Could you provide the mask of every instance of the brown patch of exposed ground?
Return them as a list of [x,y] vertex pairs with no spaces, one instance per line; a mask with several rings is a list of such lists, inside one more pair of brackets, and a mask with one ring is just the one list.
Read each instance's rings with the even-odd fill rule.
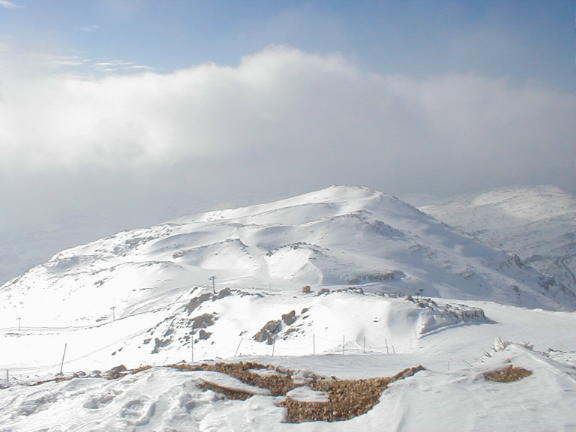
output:
[[489,381],[504,383],[518,381],[531,375],[532,375],[532,371],[519,367],[515,367],[511,365],[504,368],[484,373],[484,378]]
[[[242,362],[238,363],[221,363],[193,365],[183,364],[168,365],[170,367],[181,370],[200,371],[212,371],[224,373],[237,379],[246,384],[269,390],[273,396],[285,395],[289,391],[300,385],[294,382],[292,378],[294,372],[283,368],[251,362]],[[253,371],[258,369],[275,371],[278,374],[271,374],[263,375]]]
[[[424,370],[422,366],[407,369],[391,377],[351,380],[328,379],[315,375],[308,376],[305,383],[295,383],[293,379],[294,371],[268,365],[251,362],[239,363],[220,363],[195,365],[181,364],[171,365],[170,367],[183,370],[212,371],[224,373],[237,379],[246,384],[269,390],[275,396],[284,395],[289,391],[297,387],[306,385],[312,389],[328,393],[329,402],[315,402],[301,401],[288,397],[278,405],[285,407],[287,411],[285,422],[296,423],[315,421],[341,421],[350,419],[367,412],[379,402],[382,393],[390,383],[413,375],[419,371]],[[231,399],[240,399],[244,400],[254,395],[247,391],[225,387],[205,381],[201,386],[219,393]],[[263,375],[253,371],[258,369],[273,370],[279,374]]]
[[293,423],[316,421],[326,421],[330,422],[347,420],[366,413],[379,402],[382,393],[390,383],[413,375],[419,371],[424,370],[422,366],[409,368],[392,377],[351,380],[322,380],[311,382],[308,386],[315,390],[327,392],[329,398],[329,402],[313,402],[299,401],[289,397],[279,404],[287,408],[286,422]]

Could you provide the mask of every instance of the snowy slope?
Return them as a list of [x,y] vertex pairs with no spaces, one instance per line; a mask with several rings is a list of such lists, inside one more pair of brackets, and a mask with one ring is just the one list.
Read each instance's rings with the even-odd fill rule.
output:
[[576,197],[554,186],[539,186],[535,187],[514,187],[502,188],[491,191],[453,197],[420,207],[421,210],[448,224],[471,234],[480,240],[493,247],[502,249],[518,255],[525,263],[550,276],[576,292]]
[[509,256],[459,234],[397,198],[363,188],[333,187],[323,190],[268,204],[201,214],[145,229],[123,232],[111,237],[61,252],[45,264],[36,267],[0,288],[0,326],[13,326],[19,316],[27,326],[92,325],[109,320],[112,314],[123,317],[150,310],[175,302],[196,286],[204,286],[210,276],[215,275],[219,287],[299,293],[304,284],[314,288],[360,286],[374,291],[462,299],[483,299],[524,306],[554,309],[576,307],[576,296]]
[[[483,300],[556,310],[574,308],[574,297],[513,258],[459,234],[402,201],[365,188],[334,187],[269,204],[200,214],[147,229],[123,232],[109,238],[67,250],[0,288],[0,337],[7,349],[1,363],[14,369],[32,345],[46,350],[57,339],[57,352],[67,340],[80,358],[109,367],[116,362],[157,364],[190,358],[190,331],[194,331],[196,358],[228,357],[238,352],[255,355],[269,354],[276,340],[292,355],[309,354],[313,343],[317,354],[359,349],[363,346],[379,351],[409,352],[421,337],[438,329],[472,323],[489,323],[482,310],[455,305],[462,300]],[[424,296],[458,299],[447,306],[419,299]],[[37,355],[28,364],[39,369],[52,363]],[[217,293],[207,282],[215,274]],[[311,293],[303,294],[302,285],[311,285]]]
[[[507,431],[539,432],[544,431],[572,431],[576,425],[576,353],[554,351],[538,352],[520,344],[503,343],[499,339],[492,350],[489,345],[464,343],[461,336],[448,331],[432,335],[421,341],[421,351],[407,354],[372,354],[294,357],[266,357],[257,360],[278,364],[296,371],[299,376],[308,376],[310,372],[347,379],[389,376],[424,359],[426,370],[394,383],[382,393],[379,403],[365,414],[342,422],[307,422],[300,424],[284,423],[286,411],[279,404],[286,396],[273,396],[264,389],[243,383],[223,373],[200,371],[187,371],[156,367],[110,381],[96,373],[60,382],[49,382],[35,386],[18,385],[14,379],[10,388],[0,390],[0,423],[4,430],[13,432],[44,431],[172,431],[284,431],[288,430],[325,431],[370,431],[385,430],[393,432],[434,431],[500,432]],[[524,368],[532,374],[518,382],[504,383],[486,381],[484,374],[511,366]],[[228,400],[222,394],[202,387],[206,381],[230,388],[255,393],[247,400]],[[511,307],[501,307],[510,317],[509,324],[501,327],[500,332],[520,323],[522,315],[535,317],[536,311],[519,309],[516,315]],[[469,337],[479,332],[488,335],[491,326],[476,326],[471,328],[459,327]],[[523,329],[526,335],[532,334],[539,340],[546,334],[535,327]],[[438,342],[449,348],[442,356],[432,354]],[[300,387],[300,397],[306,400],[324,400],[320,398],[311,399],[305,387]],[[574,324],[573,318],[566,315],[555,320]],[[460,344],[464,348],[460,351],[454,350]],[[462,350],[467,360],[462,362]]]
[[[0,431],[91,431],[282,430],[378,430],[386,420],[389,431],[570,430],[575,421],[573,414],[576,314],[559,310],[575,308],[574,296],[513,257],[466,237],[398,199],[365,188],[335,187],[272,203],[191,216],[146,229],[125,232],[62,252],[0,288],[0,370],[10,369],[11,387],[0,391]],[[111,382],[90,372],[124,364],[129,367],[218,359],[250,359],[341,378],[362,378],[393,375],[406,368],[423,364],[428,370],[391,386],[371,412],[348,421],[335,423],[317,422],[291,426],[283,422],[285,410],[275,404],[281,400],[257,389],[247,389],[258,394],[245,401],[230,401],[200,386],[205,380],[246,390],[246,386],[225,375],[206,372],[185,372],[156,367]],[[533,370],[533,375],[518,383],[494,384],[480,379],[483,372],[511,362]],[[480,361],[496,336],[518,341],[529,340],[540,350],[555,349],[544,355],[512,344],[484,361]],[[39,380],[53,378],[60,367],[64,344],[68,345],[63,370],[67,378],[74,371],[85,371],[93,376],[27,387]],[[215,293],[207,278],[216,276]],[[546,389],[541,396],[532,396],[537,388]]]
[[[69,344],[66,369],[106,369],[121,363],[134,368],[142,364],[165,364],[188,360],[202,360],[231,357],[237,355],[303,355],[339,353],[377,352],[400,354],[415,351],[420,339],[439,331],[465,325],[492,325],[481,308],[468,306],[451,302],[447,304],[425,299],[409,299],[364,293],[354,290],[296,296],[283,294],[251,293],[234,290],[223,290],[214,296],[209,290],[196,289],[185,300],[153,311],[136,314],[118,320],[85,327],[31,327],[0,329],[0,344],[4,349],[0,357],[0,367],[28,373],[38,373],[56,368],[64,343]],[[190,345],[193,334],[194,346]]]
[[[568,431],[576,429],[576,413],[573,409],[576,399],[576,370],[573,365],[565,365],[521,345],[512,344],[491,353],[492,357],[476,363],[473,367],[448,374],[436,371],[430,371],[393,384],[389,392],[385,393],[373,415],[380,417],[382,430],[399,431],[416,431],[423,430],[432,432],[457,431],[483,432],[500,431]],[[505,368],[510,366],[521,367],[531,372],[531,376],[516,382],[505,383],[487,382],[482,373]]]

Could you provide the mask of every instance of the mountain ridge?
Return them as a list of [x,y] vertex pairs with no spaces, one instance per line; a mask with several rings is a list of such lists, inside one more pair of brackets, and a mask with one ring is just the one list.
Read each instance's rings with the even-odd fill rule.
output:
[[[490,300],[523,306],[559,309],[576,307],[576,296],[526,266],[519,260],[459,234],[446,225],[395,197],[361,187],[335,186],[267,204],[201,213],[148,228],[122,232],[113,236],[63,251],[0,288],[6,319],[13,320],[18,316],[61,322],[67,313],[72,322],[90,322],[105,316],[111,307],[133,309],[140,301],[148,302],[148,297],[187,290],[191,287],[205,284],[209,276],[216,276],[220,285],[240,289],[268,288],[298,292],[304,284],[320,288],[357,285],[373,291],[461,299]],[[43,307],[52,300],[68,306],[49,313]]]

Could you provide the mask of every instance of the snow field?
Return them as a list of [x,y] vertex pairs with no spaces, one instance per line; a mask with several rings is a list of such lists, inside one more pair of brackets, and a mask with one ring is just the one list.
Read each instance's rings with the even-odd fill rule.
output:
[[[365,414],[347,421],[330,423],[318,422],[295,424],[283,423],[284,410],[276,405],[284,396],[274,397],[221,373],[183,371],[161,368],[150,369],[110,381],[103,378],[76,378],[69,381],[47,383],[32,387],[15,386],[0,391],[0,422],[4,431],[18,432],[34,430],[57,431],[161,430],[192,431],[284,431],[288,430],[343,431],[387,430],[397,432],[406,432],[419,430],[480,432],[487,431],[571,431],[576,424],[576,413],[573,409],[576,399],[576,367],[557,362],[538,352],[517,344],[505,344],[469,367],[445,372],[428,370],[392,384],[383,392],[379,404]],[[533,374],[517,382],[501,383],[485,381],[483,373],[505,367],[510,364],[529,369]],[[198,387],[205,381],[257,394],[245,401],[227,400],[218,393]],[[289,394],[306,401],[323,402],[324,396],[301,386]],[[364,363],[377,371],[380,363],[377,356],[364,356]],[[334,357],[318,356],[309,365],[313,370],[320,360],[327,367]],[[345,368],[347,374],[363,374],[353,362]],[[307,363],[301,356],[298,362]]]

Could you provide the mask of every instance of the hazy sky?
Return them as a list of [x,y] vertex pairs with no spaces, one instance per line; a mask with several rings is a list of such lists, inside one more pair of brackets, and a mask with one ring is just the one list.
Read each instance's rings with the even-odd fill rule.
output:
[[26,245],[39,241],[37,231],[69,229],[73,233],[65,245],[128,227],[145,225],[195,211],[274,199],[335,184],[364,185],[395,194],[415,192],[449,194],[513,184],[555,184],[576,193],[576,71],[575,2],[558,0],[411,1],[375,0],[338,1],[98,0],[0,0],[0,243]]

